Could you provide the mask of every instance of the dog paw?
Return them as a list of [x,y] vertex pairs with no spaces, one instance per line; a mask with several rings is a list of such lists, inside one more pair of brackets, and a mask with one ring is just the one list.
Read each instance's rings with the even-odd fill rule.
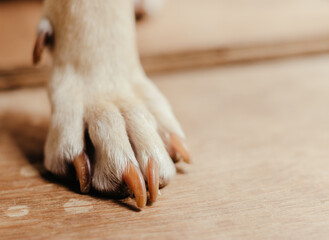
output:
[[[175,168],[173,162],[182,161],[189,162],[189,157],[184,144],[184,135],[167,101],[154,85],[147,78],[137,83],[132,83],[113,89],[107,89],[97,92],[97,87],[92,87],[96,91],[92,92],[78,86],[61,88],[57,85],[50,94],[53,112],[45,149],[45,165],[48,170],[57,175],[67,175],[70,164],[74,166],[80,183],[81,192],[87,193],[92,187],[99,191],[111,193],[120,192],[127,190],[132,192],[139,207],[146,206],[148,188],[150,203],[156,201],[159,188],[166,185],[171,180],[175,173]],[[86,134],[90,140],[94,150],[92,155],[87,151]]]
[[154,202],[158,195],[158,189],[168,183],[175,174],[174,162],[182,160],[189,163],[189,157],[184,144],[184,134],[165,98],[145,75],[139,60],[135,39],[135,23],[132,14],[133,6],[131,1],[83,1],[49,0],[45,2],[43,17],[39,25],[33,58],[35,64],[39,62],[44,48],[47,47],[53,58],[53,66],[48,85],[48,90],[52,112],[49,130],[45,148],[45,167],[54,174],[67,176],[71,174],[69,170],[73,165],[79,180],[81,192],[87,193],[91,188],[108,193],[132,193],[135,197],[138,206],[143,207],[146,203],[148,190],[150,202]]

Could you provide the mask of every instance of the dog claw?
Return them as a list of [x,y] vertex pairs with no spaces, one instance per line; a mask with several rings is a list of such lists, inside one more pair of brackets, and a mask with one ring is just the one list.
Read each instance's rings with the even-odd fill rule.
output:
[[36,64],[41,60],[42,53],[44,49],[46,46],[50,46],[52,45],[54,40],[53,35],[53,30],[49,20],[45,18],[39,22],[39,23],[37,36],[34,47],[33,54],[33,64],[37,65]]
[[135,197],[136,203],[139,208],[143,208],[146,204],[147,198],[146,188],[144,179],[139,169],[131,163],[128,163],[127,167],[123,174],[123,181],[127,184],[128,188],[132,190]]
[[41,60],[41,56],[44,49],[47,36],[48,35],[44,32],[40,32],[42,33],[38,33],[36,41],[33,52],[33,64],[35,65]]
[[187,148],[185,144],[184,140],[175,134],[171,134],[170,139],[172,151],[171,151],[170,155],[174,162],[178,162],[182,160],[187,163],[191,163],[190,157],[188,153]]
[[150,201],[151,203],[155,202],[158,196],[159,190],[159,171],[157,162],[155,162],[151,157],[148,162],[147,170],[147,174],[148,188],[150,195]]
[[80,185],[80,189],[82,193],[88,193],[90,189],[91,185],[91,172],[90,161],[86,153],[83,152],[83,153],[74,158],[74,159],[73,163],[79,180]]

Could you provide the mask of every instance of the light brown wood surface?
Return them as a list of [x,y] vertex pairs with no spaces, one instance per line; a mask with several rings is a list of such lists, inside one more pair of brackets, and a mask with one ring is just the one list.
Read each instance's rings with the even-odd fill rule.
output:
[[189,166],[179,164],[177,177],[163,190],[162,194],[153,206],[137,212],[131,199],[114,200],[96,195],[82,195],[74,191],[77,185],[57,181],[43,171],[41,151],[46,131],[49,109],[45,90],[41,88],[16,90],[0,94],[1,123],[0,140],[0,239],[253,239],[328,239],[329,233],[329,113],[328,109],[329,95],[329,56],[313,57],[246,65],[181,72],[151,76],[169,99],[186,132],[194,163]]
[[310,40],[324,37],[328,37],[329,33],[326,22],[329,20],[329,2],[318,0],[279,0],[275,1],[253,0],[237,0],[233,1],[227,0],[167,0],[166,4],[161,12],[153,18],[138,24],[138,37],[140,50],[143,56],[160,55],[166,55],[167,53],[188,52],[195,50],[216,49],[226,49],[247,46],[289,42],[300,40]]
[[162,12],[153,18],[138,24],[138,41],[143,63],[146,69],[151,72],[211,65],[260,60],[280,57],[329,51],[329,31],[327,25],[329,18],[329,2],[320,0],[280,0],[274,1],[252,0],[237,0],[233,1],[227,0],[168,0]]

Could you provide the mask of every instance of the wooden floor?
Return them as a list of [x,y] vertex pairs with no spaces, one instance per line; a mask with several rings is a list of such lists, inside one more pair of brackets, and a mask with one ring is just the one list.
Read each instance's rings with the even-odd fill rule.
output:
[[0,141],[0,239],[263,239],[329,239],[329,113],[328,109],[329,97],[329,55],[314,57],[191,71],[151,76],[169,99],[186,132],[194,163],[188,166],[182,164],[177,167],[178,174],[172,182],[162,190],[162,194],[154,205],[138,212],[131,199],[115,200],[99,195],[82,195],[77,192],[76,184],[68,184],[49,175],[43,170],[41,150],[46,132],[49,109],[45,90],[41,88],[23,89],[0,93],[1,124]]
[[[280,0],[274,1],[246,0],[168,0],[164,10],[156,16],[138,23],[137,28],[139,48],[144,67],[161,90],[168,98],[186,133],[193,158],[193,165],[178,164],[176,178],[162,191],[157,203],[140,211],[136,208],[133,199],[115,199],[93,192],[89,195],[79,195],[77,180],[62,180],[50,175],[43,167],[43,147],[47,132],[50,111],[46,91],[42,86],[47,80],[48,68],[31,68],[31,51],[35,35],[35,27],[40,15],[41,1],[0,1],[0,239],[181,239],[244,239],[249,240],[280,239],[328,239],[329,233],[329,56],[325,54],[329,49],[329,2],[321,0]],[[301,58],[281,59],[264,62],[259,60],[297,56]],[[50,64],[44,58],[43,66]]]

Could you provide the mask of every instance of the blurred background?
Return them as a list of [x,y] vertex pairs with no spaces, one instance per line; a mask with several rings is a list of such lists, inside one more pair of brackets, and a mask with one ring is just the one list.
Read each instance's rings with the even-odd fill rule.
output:
[[[137,24],[139,50],[144,67],[148,73],[155,72],[208,66],[285,57],[315,53],[321,53],[329,51],[328,41],[329,37],[328,23],[329,13],[329,1],[317,0],[313,1],[307,0],[290,0],[280,1],[258,0],[207,0],[203,1],[197,0],[167,0],[161,12],[151,18],[145,18]],[[4,71],[9,74],[15,74],[12,70],[31,67],[31,53],[35,38],[36,27],[40,17],[42,1],[35,1],[0,1],[0,72],[0,87],[5,83]],[[47,66],[48,60],[44,59],[41,66]],[[6,84],[15,85],[15,81]],[[30,69],[25,69],[31,74]]]
[[67,236],[80,239],[104,239],[104,235],[116,239],[139,239],[140,235],[147,239],[206,239],[329,239],[329,223],[329,133],[329,1],[321,0],[167,0],[162,10],[156,16],[146,17],[137,23],[137,37],[141,60],[147,73],[168,99],[187,136],[193,162],[191,166],[177,166],[177,175],[168,187],[161,190],[162,194],[156,205],[139,212],[134,209],[132,199],[119,201],[87,195],[78,194],[75,188],[46,175],[42,164],[44,142],[46,137],[50,113],[50,109],[45,87],[50,65],[49,58],[45,53],[39,67],[32,67],[32,49],[34,44],[36,28],[41,13],[42,1],[32,0],[19,1],[9,0],[0,2],[0,231],[4,239],[67,239]]

